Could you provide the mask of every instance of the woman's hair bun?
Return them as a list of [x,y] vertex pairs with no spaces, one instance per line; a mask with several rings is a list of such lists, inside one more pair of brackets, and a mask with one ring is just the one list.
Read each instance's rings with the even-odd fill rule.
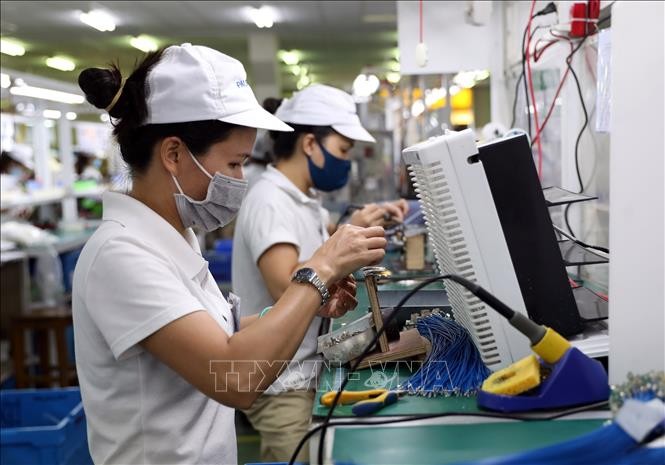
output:
[[79,74],[78,81],[79,86],[83,91],[88,102],[97,108],[104,109],[109,105],[120,88],[122,84],[122,77],[118,68],[114,66],[110,69],[100,68],[89,68],[85,69]]

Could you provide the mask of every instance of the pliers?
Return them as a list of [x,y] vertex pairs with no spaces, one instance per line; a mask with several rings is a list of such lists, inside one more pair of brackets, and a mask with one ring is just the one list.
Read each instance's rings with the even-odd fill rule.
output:
[[[355,404],[352,409],[352,413],[357,416],[362,416],[369,415],[376,412],[385,406],[396,402],[407,391],[390,391],[386,389],[373,389],[375,390],[353,391],[343,391],[338,401],[341,405]],[[328,391],[320,397],[320,403],[327,407],[331,407],[337,393],[337,391]]]

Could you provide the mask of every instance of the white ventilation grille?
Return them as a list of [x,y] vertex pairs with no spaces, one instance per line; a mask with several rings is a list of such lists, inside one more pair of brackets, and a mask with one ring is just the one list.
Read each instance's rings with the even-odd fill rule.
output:
[[[504,300],[501,291],[493,287],[489,278],[493,270],[503,273],[514,273],[503,237],[503,232],[499,232],[505,254],[498,254],[509,261],[503,269],[495,264],[486,265],[483,261],[483,255],[497,251],[483,251],[482,245],[491,242],[482,240],[483,224],[473,224],[474,215],[469,214],[470,202],[479,201],[483,208],[495,213],[494,234],[500,229],[492,198],[481,165],[471,168],[465,158],[478,152],[471,137],[471,146],[462,144],[463,165],[455,166],[452,152],[455,147],[450,147],[444,142],[429,141],[404,151],[405,160],[424,214],[429,238],[440,272],[460,275],[469,280],[482,285],[510,305],[510,299]],[[475,296],[460,286],[452,284],[446,287],[456,320],[468,329],[486,365],[494,370],[514,362],[517,352],[528,353],[528,346],[525,341],[507,340],[516,336],[512,334],[498,315]],[[456,168],[481,170],[485,189],[480,192],[468,192],[475,187],[458,178],[461,170]],[[517,309],[523,306],[515,278],[510,294],[514,297],[517,288],[520,300],[512,299]]]

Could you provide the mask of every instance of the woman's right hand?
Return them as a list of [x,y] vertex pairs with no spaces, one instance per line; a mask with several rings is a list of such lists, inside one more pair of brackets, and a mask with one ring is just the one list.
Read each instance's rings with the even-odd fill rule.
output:
[[379,263],[385,255],[386,240],[384,236],[384,229],[379,226],[364,228],[346,224],[342,226],[316,251],[312,257],[304,266],[313,268],[329,288],[337,282],[362,267]]

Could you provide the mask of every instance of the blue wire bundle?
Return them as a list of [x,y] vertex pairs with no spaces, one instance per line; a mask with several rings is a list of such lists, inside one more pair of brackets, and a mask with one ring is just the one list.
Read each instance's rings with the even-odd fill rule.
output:
[[430,341],[432,349],[422,365],[400,388],[414,395],[432,396],[441,395],[447,396],[454,395],[461,395],[468,396],[474,394],[491,372],[484,364],[480,354],[467,330],[458,323],[439,314],[434,314],[418,320],[417,325],[418,333]]

